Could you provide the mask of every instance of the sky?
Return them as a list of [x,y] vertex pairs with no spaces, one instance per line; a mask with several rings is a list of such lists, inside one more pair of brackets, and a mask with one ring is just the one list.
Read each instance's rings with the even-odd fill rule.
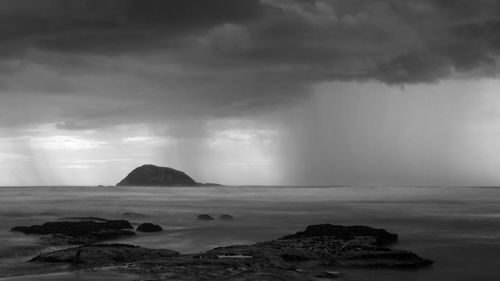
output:
[[114,185],[136,167],[146,163],[181,169],[200,182],[214,182],[235,185],[500,185],[500,1],[486,0],[348,0],[0,0],[0,185]]

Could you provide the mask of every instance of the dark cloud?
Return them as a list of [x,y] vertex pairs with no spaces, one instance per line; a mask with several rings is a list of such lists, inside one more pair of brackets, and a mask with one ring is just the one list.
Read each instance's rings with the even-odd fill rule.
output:
[[94,53],[99,52],[110,53],[134,49],[139,50],[157,47],[163,40],[158,37],[178,37],[187,33],[209,28],[215,25],[227,22],[242,22],[250,20],[258,16],[262,12],[258,0],[231,1],[227,0],[167,0],[69,0],[7,0],[0,3],[0,34],[4,43],[14,40],[23,41],[28,45],[32,44],[39,48],[46,48],[56,51],[74,51]]
[[[0,96],[16,104],[26,101],[25,109],[39,112],[41,105],[50,116],[38,120],[57,120],[62,128],[80,128],[138,120],[148,121],[185,115],[218,117],[259,112],[298,100],[306,94],[310,85],[316,82],[340,80],[376,80],[391,84],[433,82],[458,74],[497,75],[500,50],[500,3],[493,0],[464,1],[424,0],[415,1],[321,0],[296,1],[272,0],[0,0]],[[17,107],[1,108],[5,117]],[[37,114],[28,114],[31,123]]]

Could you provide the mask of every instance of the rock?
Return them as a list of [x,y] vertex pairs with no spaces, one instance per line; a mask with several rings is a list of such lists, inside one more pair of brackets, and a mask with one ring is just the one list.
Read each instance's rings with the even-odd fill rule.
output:
[[122,181],[117,184],[117,186],[196,186],[197,182],[183,172],[171,168],[155,166],[156,165],[144,165],[135,169],[126,176]]
[[62,217],[64,218],[60,218],[60,220],[65,221],[89,221],[102,222],[106,222],[110,220],[102,218],[96,217]]
[[143,223],[137,227],[137,231],[144,232],[159,232],[163,231],[163,228],[160,226],[155,224],[149,223]]
[[219,217],[220,220],[233,220],[234,218],[233,216],[225,214],[221,215]]
[[215,219],[211,216],[207,214],[202,214],[198,215],[197,219],[200,220],[213,220]]
[[383,229],[379,229],[373,228],[366,226],[348,226],[325,224],[318,225],[308,225],[305,231],[298,232],[294,234],[285,236],[280,239],[287,239],[302,238],[318,236],[333,236],[337,238],[335,239],[347,240],[362,236],[372,237],[375,238],[378,244],[384,244],[396,242],[398,239],[398,235],[389,232]]
[[125,217],[130,219],[131,218],[143,218],[147,217],[147,215],[139,213],[133,212],[125,212],[120,215],[123,217]]
[[335,265],[348,266],[379,267],[424,267],[434,263],[430,260],[422,258],[412,252],[403,250],[395,250],[379,247],[358,245],[354,245],[350,247],[346,247],[340,254],[339,257],[331,263]]
[[[57,251],[40,255],[32,261],[47,262],[63,262],[80,266],[115,265],[117,270],[127,270],[140,274],[158,276],[158,280],[178,280],[182,281],[195,280],[269,281],[278,280],[315,280],[319,278],[332,279],[338,277],[340,273],[327,270],[329,266],[396,267],[421,267],[431,265],[432,261],[424,259],[409,251],[397,250],[382,247],[378,245],[379,233],[372,228],[360,228],[367,231],[360,231],[358,227],[353,229],[349,227],[336,226],[335,229],[341,227],[343,233],[348,230],[350,235],[355,234],[347,239],[342,235],[332,235],[330,227],[322,228],[309,227],[305,231],[290,235],[283,239],[262,242],[251,245],[239,245],[215,248],[209,251],[194,255],[179,255],[175,252],[167,250],[155,250],[120,244],[102,245],[93,245]],[[118,266],[127,263],[126,267]],[[372,235],[357,235],[368,233]]]
[[79,247],[60,250],[48,253],[41,254],[30,261],[36,262],[67,263],[77,265],[83,265],[87,266],[100,265],[112,265],[150,259],[160,259],[178,256],[179,253],[171,250],[163,249],[151,249],[125,244],[102,244],[98,245],[87,245]]
[[323,271],[319,273],[314,276],[321,278],[326,278],[331,279],[340,277],[341,273],[337,271]]
[[378,267],[422,267],[430,265],[432,261],[420,257],[412,252],[400,250],[395,250],[379,246],[381,242],[394,242],[398,235],[386,231],[365,226],[353,226],[314,225],[307,227],[305,231],[295,233],[276,240],[263,242],[247,246],[238,246],[217,248],[205,254],[212,255],[236,255],[267,256],[268,260],[281,261],[287,263],[294,263],[306,261],[318,261],[329,265]]
[[20,232],[26,234],[46,235],[41,239],[47,242],[58,245],[63,244],[84,244],[119,238],[125,236],[135,235],[132,225],[128,221],[122,220],[109,220],[98,218],[88,217],[90,218],[82,218],[85,220],[72,221],[48,222],[41,225],[23,226],[16,226],[10,230],[14,232]]

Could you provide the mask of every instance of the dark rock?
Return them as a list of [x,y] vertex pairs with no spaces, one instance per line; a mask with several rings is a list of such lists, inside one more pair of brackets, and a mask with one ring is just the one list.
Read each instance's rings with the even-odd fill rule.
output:
[[430,260],[422,258],[412,252],[403,250],[392,250],[387,248],[359,245],[354,245],[344,249],[336,260],[332,262],[332,264],[346,266],[380,267],[425,267],[434,263]]
[[106,229],[77,236],[72,236],[61,234],[56,234],[44,235],[40,237],[41,240],[46,242],[52,245],[75,245],[90,244],[101,241],[110,240],[121,238],[128,236],[133,236],[137,234],[134,231],[125,229],[112,230]]
[[102,222],[106,222],[110,220],[106,219],[97,217],[64,217],[59,220],[66,221],[89,221]]
[[379,229],[373,228],[366,226],[348,226],[325,224],[318,225],[308,225],[305,231],[298,232],[294,234],[285,236],[280,239],[287,239],[302,238],[320,236],[333,236],[337,239],[346,240],[352,239],[356,237],[365,236],[374,237],[377,243],[382,244],[392,243],[398,241],[398,235],[389,232],[383,229]]
[[87,234],[91,232],[102,230],[115,229],[133,229],[132,225],[128,221],[122,220],[109,220],[104,222],[86,221],[76,221],[48,222],[41,225],[23,226],[18,226],[11,229],[11,231],[20,232],[27,234],[63,234],[73,236],[77,236],[83,234]]
[[[397,250],[382,247],[377,244],[379,236],[373,234],[373,229],[360,232],[359,228],[351,229],[345,226],[343,231],[347,229],[356,234],[348,239],[341,235],[332,235],[330,230],[322,230],[313,227],[296,236],[290,235],[285,239],[274,240],[248,245],[239,245],[216,248],[200,254],[192,255],[178,255],[174,252],[166,250],[154,250],[125,245],[98,245],[67,249],[41,255],[32,260],[47,262],[63,262],[82,266],[121,265],[125,263],[129,263],[126,268],[134,273],[162,276],[159,280],[230,280],[234,281],[281,280],[314,280],[318,278],[336,278],[340,273],[327,271],[327,266],[400,267],[421,267],[431,265],[432,261],[424,259],[409,251]],[[164,254],[155,251],[169,251]],[[373,235],[357,235],[361,233]],[[123,266],[118,268],[123,271]]]
[[288,263],[292,263],[304,261],[318,261],[332,265],[376,267],[422,267],[430,265],[432,261],[420,257],[412,252],[400,250],[395,250],[379,246],[381,241],[394,241],[395,235],[385,231],[368,227],[359,226],[353,227],[321,225],[317,226],[309,226],[305,231],[286,236],[282,239],[258,243],[253,245],[244,246],[222,247],[205,253],[209,255],[249,255],[254,256],[263,255],[273,257],[268,260],[281,260]]
[[160,226],[155,224],[149,223],[143,223],[137,227],[137,231],[144,232],[159,232],[163,231],[163,228]]
[[211,216],[207,214],[201,214],[197,216],[198,220],[213,220],[215,219]]
[[98,267],[107,266],[107,270],[128,271],[149,276],[154,276],[155,280],[166,280],[189,281],[203,280],[250,281],[299,281],[310,280],[305,274],[296,272],[293,268],[275,267],[270,265],[265,257],[256,257],[251,260],[235,258],[211,258],[194,255],[184,255],[180,256],[175,252],[168,250],[152,250],[128,245],[113,244],[109,245],[94,245],[62,250],[40,255],[31,260],[31,262],[66,263],[80,267]]
[[117,184],[117,186],[196,186],[197,182],[183,172],[171,168],[155,166],[156,165],[144,165],[135,169],[126,176],[122,181]]
[[225,214],[221,215],[219,217],[220,220],[233,220],[234,218],[233,216]]
[[122,220],[108,220],[90,217],[88,220],[74,221],[48,222],[41,225],[23,226],[17,226],[11,229],[11,231],[27,234],[47,235],[42,239],[52,244],[84,244],[119,238],[125,236],[135,235],[132,225],[128,221]]
[[309,260],[309,258],[305,256],[294,254],[290,254],[284,253],[286,254],[282,254],[281,257],[284,261],[289,262],[296,262],[305,261]]
[[124,217],[131,219],[129,218],[143,218],[147,217],[147,215],[139,213],[133,212],[125,212],[120,215]]
[[79,247],[60,250],[48,253],[42,254],[30,260],[36,262],[67,263],[77,265],[84,265],[88,266],[97,265],[106,265],[119,264],[150,259],[160,259],[174,257],[179,255],[179,253],[171,250],[163,249],[149,249],[131,245],[121,244],[103,244],[99,245],[87,245]]
[[316,277],[323,278],[327,278],[329,279],[336,278],[340,277],[341,273],[337,271],[324,271],[315,275]]

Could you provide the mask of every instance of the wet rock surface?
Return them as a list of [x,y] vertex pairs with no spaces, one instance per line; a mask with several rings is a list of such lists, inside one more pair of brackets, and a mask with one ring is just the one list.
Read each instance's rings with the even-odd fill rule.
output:
[[149,259],[160,259],[177,256],[179,255],[179,253],[171,250],[163,249],[151,249],[125,244],[101,244],[99,245],[88,245],[56,251],[40,255],[32,259],[31,261],[40,262],[63,263],[67,263],[75,265],[94,266],[111,265]]
[[220,220],[232,220],[235,218],[231,215],[225,214],[221,215],[217,218]]
[[237,245],[217,248],[199,254],[179,255],[175,251],[146,249],[135,246],[116,244],[86,246],[57,251],[36,257],[32,261],[43,262],[63,262],[81,266],[114,265],[110,270],[127,271],[147,275],[149,280],[315,280],[319,278],[334,278],[341,274],[337,269],[346,266],[379,267],[425,267],[433,262],[408,251],[391,249],[380,246],[381,241],[393,242],[396,236],[386,231],[367,227],[344,227],[325,225],[310,226],[304,231],[275,240],[262,242],[251,245]]
[[163,231],[163,228],[160,226],[155,224],[149,223],[143,223],[137,227],[137,231],[144,232],[159,232]]
[[127,236],[135,235],[132,224],[125,220],[110,220],[90,217],[82,218],[77,217],[75,218],[64,218],[68,221],[47,222],[41,225],[23,226],[16,226],[10,230],[14,232],[20,232],[26,234],[44,235],[40,238],[44,241],[54,245],[73,244],[87,244],[107,240],[115,239]]
[[327,224],[322,224],[318,225],[310,225],[304,230],[291,235],[286,235],[280,239],[286,239],[303,238],[321,236],[333,236],[337,239],[342,240],[349,240],[359,236],[373,237],[377,243],[382,244],[387,244],[397,242],[398,238],[398,234],[391,233],[384,229],[378,229],[366,226],[347,226]]
[[201,214],[199,215],[198,215],[197,219],[200,220],[206,220],[206,221],[210,220],[214,220],[214,219],[211,215],[205,214]]

